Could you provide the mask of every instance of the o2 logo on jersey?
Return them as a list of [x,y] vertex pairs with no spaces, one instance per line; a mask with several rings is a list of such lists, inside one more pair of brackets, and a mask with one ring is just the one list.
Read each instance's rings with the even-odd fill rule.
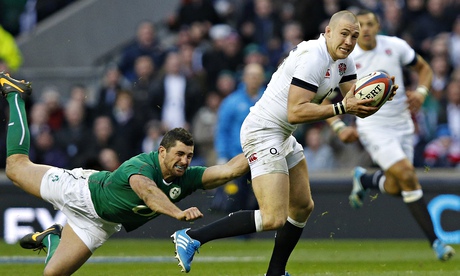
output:
[[171,199],[176,199],[180,196],[181,192],[181,188],[179,187],[174,187],[169,191],[169,195]]
[[345,72],[347,68],[346,64],[344,63],[340,63],[338,66],[339,75],[342,76]]

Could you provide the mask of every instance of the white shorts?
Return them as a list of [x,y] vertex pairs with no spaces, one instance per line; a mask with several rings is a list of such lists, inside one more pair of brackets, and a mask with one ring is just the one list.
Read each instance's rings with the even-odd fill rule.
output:
[[57,168],[52,168],[46,172],[42,180],[40,191],[42,198],[53,205],[55,209],[62,211],[67,216],[67,222],[78,236],[90,250],[92,252],[102,245],[111,235],[121,230],[121,224],[109,222],[99,217],[94,208],[88,186],[88,177],[96,171],[90,170],[84,170],[80,168],[68,170]]
[[405,131],[400,131],[397,129],[392,129],[389,127],[370,127],[358,127],[358,132],[360,141],[376,164],[386,171],[397,162],[406,158],[412,163],[413,162],[414,148],[414,135]]
[[289,174],[289,170],[299,163],[305,157],[303,153],[303,148],[289,132],[283,131],[280,127],[275,124],[254,116],[246,118],[242,125],[240,137],[243,151],[249,162],[251,173],[253,179],[258,176],[273,173],[280,173]]

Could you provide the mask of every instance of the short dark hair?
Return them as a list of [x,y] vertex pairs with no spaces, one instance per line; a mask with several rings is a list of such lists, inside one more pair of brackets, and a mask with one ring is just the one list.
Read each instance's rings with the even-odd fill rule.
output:
[[194,144],[193,138],[190,132],[183,128],[174,128],[166,133],[163,138],[160,144],[160,146],[162,146],[167,150],[175,146],[177,141],[179,141],[188,146],[193,146]]
[[370,10],[366,9],[363,9],[359,10],[356,14],[356,16],[364,15],[369,14],[375,15],[374,16],[377,22],[379,22],[379,18],[376,13]]

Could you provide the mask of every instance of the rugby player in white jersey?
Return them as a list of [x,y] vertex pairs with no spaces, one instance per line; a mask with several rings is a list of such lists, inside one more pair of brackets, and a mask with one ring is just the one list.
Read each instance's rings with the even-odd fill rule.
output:
[[[377,16],[370,11],[364,10],[357,14],[361,27],[361,33],[358,40],[358,44],[351,55],[356,64],[358,78],[374,71],[382,71],[394,77],[399,88],[392,101],[387,103],[377,112],[372,116],[365,118],[358,118],[356,123],[360,141],[375,162],[382,169],[368,175],[363,167],[355,167],[353,174],[353,188],[349,198],[352,207],[357,208],[361,207],[367,190],[374,189],[395,196],[400,196],[427,237],[437,257],[441,260],[449,260],[455,253],[453,248],[442,243],[435,234],[431,218],[424,200],[422,188],[417,178],[413,164],[413,157],[414,125],[410,113],[419,110],[429,92],[432,78],[432,71],[428,63],[419,55],[402,39],[378,34],[379,30],[379,22]],[[404,90],[403,67],[408,67],[418,75],[418,88],[414,91]]]
[[[273,75],[261,99],[252,107],[241,128],[241,140],[243,151],[250,164],[253,188],[260,207],[260,210],[244,210],[232,213],[228,216],[201,228],[177,230],[172,236],[176,244],[177,257],[184,271],[188,272],[195,252],[203,244],[212,240],[270,230],[277,230],[274,248],[266,275],[288,275],[285,269],[289,257],[296,245],[314,205],[311,195],[307,166],[302,147],[292,135],[297,124],[327,119],[343,113],[366,117],[376,112],[378,108],[365,105],[373,100],[357,100],[353,95],[356,78],[355,64],[348,56],[354,50],[360,31],[359,23],[355,15],[348,11],[341,11],[333,15],[324,33],[317,40],[303,41],[295,47]],[[344,96],[344,101],[334,104],[321,104],[324,100],[338,85]]]

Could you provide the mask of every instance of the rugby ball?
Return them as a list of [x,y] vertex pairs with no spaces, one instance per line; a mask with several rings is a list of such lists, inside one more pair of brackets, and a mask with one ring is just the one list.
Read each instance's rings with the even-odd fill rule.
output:
[[361,78],[356,82],[356,86],[354,94],[356,98],[361,100],[368,99],[374,99],[374,101],[369,104],[370,106],[379,107],[383,105],[388,99],[391,95],[391,91],[393,86],[393,82],[387,74],[382,72],[373,72]]

